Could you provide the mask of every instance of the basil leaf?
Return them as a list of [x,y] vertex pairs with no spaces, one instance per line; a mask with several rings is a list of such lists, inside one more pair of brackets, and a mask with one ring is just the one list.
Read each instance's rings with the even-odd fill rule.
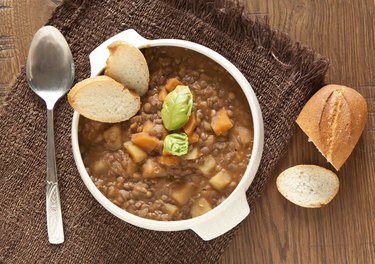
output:
[[163,122],[166,129],[170,131],[178,129],[182,127],[188,120],[190,116],[192,109],[193,103],[192,98],[192,94],[188,86],[178,85],[173,91],[168,94],[164,100],[162,109],[161,114]]
[[184,155],[188,153],[188,138],[186,134],[184,133],[173,133],[168,135],[164,138],[164,140],[163,147],[165,152],[167,152],[173,155],[180,156]]

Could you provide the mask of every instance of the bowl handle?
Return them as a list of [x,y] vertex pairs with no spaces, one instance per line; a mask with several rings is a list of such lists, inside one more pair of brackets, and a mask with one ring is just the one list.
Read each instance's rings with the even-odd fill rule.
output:
[[99,75],[103,70],[106,64],[106,61],[109,56],[109,51],[107,48],[110,44],[116,41],[121,40],[126,42],[138,48],[141,48],[147,45],[150,41],[144,38],[140,35],[133,29],[130,29],[123,31],[116,35],[110,38],[105,41],[91,52],[89,56],[90,63],[91,67],[91,77]]
[[[197,218],[197,223],[189,227],[191,229],[196,233],[204,240],[210,240],[215,238],[225,233],[233,228],[239,224],[250,212],[250,208],[247,202],[246,195],[244,191],[236,197],[233,197],[229,203],[221,204],[225,207],[217,211],[212,211],[213,214],[203,215],[200,222]],[[225,212],[225,215],[222,214]]]

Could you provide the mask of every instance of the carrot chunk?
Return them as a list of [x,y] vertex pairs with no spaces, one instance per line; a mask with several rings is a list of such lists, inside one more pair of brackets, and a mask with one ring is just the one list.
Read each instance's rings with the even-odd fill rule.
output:
[[160,141],[158,138],[151,136],[147,133],[145,132],[141,132],[132,135],[131,138],[132,143],[141,147],[146,150],[151,151],[157,146],[159,145]]
[[213,117],[211,122],[211,126],[216,135],[220,135],[233,127],[233,124],[229,118],[226,110],[225,109],[221,109],[223,110],[218,111],[214,117]]
[[191,144],[198,142],[199,138],[199,135],[198,134],[194,132],[195,133],[193,133],[189,136],[188,137],[188,142]]
[[164,101],[164,100],[168,93],[165,87],[163,87],[159,93],[158,97],[160,101]]
[[182,84],[178,79],[174,78],[171,78],[167,80],[165,87],[165,89],[169,92],[173,91],[176,87],[177,86]]
[[159,156],[158,159],[159,163],[160,163],[164,165],[175,165],[179,163],[180,162],[180,158],[176,156],[170,155],[161,155],[163,156]]
[[193,111],[190,116],[188,121],[183,127],[184,132],[189,136],[193,133],[196,127],[197,126],[195,113]]
[[142,131],[144,132],[148,132],[153,126],[153,122],[149,120],[148,120],[144,123]]

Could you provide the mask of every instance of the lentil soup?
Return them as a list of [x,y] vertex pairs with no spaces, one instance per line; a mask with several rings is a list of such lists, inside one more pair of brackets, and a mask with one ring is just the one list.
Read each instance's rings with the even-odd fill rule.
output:
[[[79,141],[82,158],[89,175],[99,190],[116,205],[131,213],[144,218],[166,221],[188,219],[205,213],[220,204],[236,187],[245,171],[250,158],[253,141],[253,132],[250,108],[240,87],[225,69],[205,56],[190,50],[174,47],[154,47],[143,50],[150,72],[149,91],[141,98],[142,104],[140,111],[128,121],[114,124],[102,123],[80,117],[79,128]],[[161,111],[164,107],[169,95],[182,87],[187,87],[192,96],[191,113],[184,125],[177,129],[169,129]],[[187,154],[165,150],[170,134],[177,132],[185,137]],[[176,117],[171,122],[176,122]],[[174,142],[172,137],[172,147]]]

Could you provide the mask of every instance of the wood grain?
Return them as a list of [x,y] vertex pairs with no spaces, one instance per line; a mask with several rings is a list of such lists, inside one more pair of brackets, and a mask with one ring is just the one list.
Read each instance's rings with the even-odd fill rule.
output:
[[[276,176],[283,170],[296,164],[317,164],[333,170],[312,144],[307,142],[307,138],[297,127],[286,157],[280,163],[267,187],[265,194],[259,200],[251,215],[245,221],[220,262],[222,263],[375,263],[375,84],[375,0],[350,0],[322,1],[300,0],[243,0],[253,16],[268,16],[272,26],[290,34],[293,39],[309,45],[332,60],[326,82],[342,84],[356,88],[366,97],[369,109],[368,123],[358,145],[347,162],[338,174],[340,179],[340,191],[336,198],[327,206],[321,209],[306,209],[298,207],[285,200],[276,190],[275,182]],[[46,22],[49,16],[60,0],[0,0],[0,100],[3,100],[4,92],[8,90],[25,61],[29,45],[35,31]]]
[[57,3],[47,0],[0,0],[0,105],[4,98],[4,93],[9,90],[20,70],[20,68],[25,62],[29,46],[33,36],[37,29],[45,23],[54,9],[56,8]]
[[299,164],[317,164],[335,171],[324,159],[312,144],[307,142],[307,138],[298,127],[289,147],[288,154],[280,164],[268,186],[265,194],[258,202],[255,209],[242,226],[238,234],[222,258],[222,263],[375,263],[375,139],[375,20],[373,15],[375,11],[375,4],[374,0],[346,1],[299,1],[295,0],[263,1],[248,0],[247,5],[250,12],[257,14],[265,14],[269,16],[271,25],[290,34],[293,39],[307,44],[329,58],[331,63],[326,82],[342,84],[358,89],[367,99],[369,110],[368,123],[358,145],[344,166],[338,174],[340,179],[340,192],[327,207],[320,209],[304,209],[290,203],[277,192],[275,181],[278,174],[286,168]]

